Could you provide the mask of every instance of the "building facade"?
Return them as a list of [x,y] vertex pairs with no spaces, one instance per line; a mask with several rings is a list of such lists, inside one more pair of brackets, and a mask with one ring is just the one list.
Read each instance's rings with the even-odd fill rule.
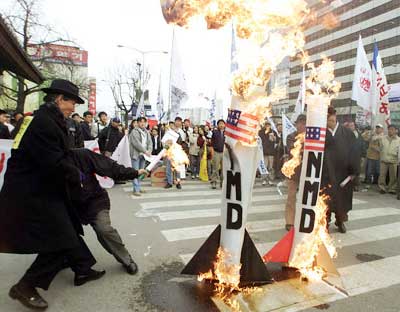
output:
[[[356,55],[359,35],[362,36],[364,45],[369,61],[372,61],[374,41],[377,42],[388,83],[393,84],[400,82],[400,0],[343,0],[339,1],[328,1],[324,3],[317,1],[309,1],[311,9],[317,12],[317,20],[305,29],[306,43],[305,48],[309,56],[309,62],[314,62],[317,66],[321,61],[321,55],[325,55],[335,62],[335,78],[343,84],[338,98],[332,101],[341,119],[347,116],[354,118],[359,110],[355,102],[351,100],[353,78],[356,61]],[[289,91],[289,101],[292,111],[296,101],[301,83],[302,67],[300,59],[291,59],[290,66]],[[392,121],[400,125],[400,102],[391,103]],[[340,23],[332,29],[328,29],[322,26],[324,19],[334,14],[338,19]]]
[[[51,79],[61,78],[70,80],[79,86],[81,95],[85,100],[85,104],[76,105],[76,111],[82,116],[83,112],[87,111],[89,106],[88,103],[91,95],[92,103],[92,108],[96,101],[95,94],[95,81],[90,84],[88,74],[88,52],[79,48],[69,46],[50,44],[45,45],[33,45],[29,46],[27,54],[34,65],[39,68],[43,75]],[[25,102],[24,112],[32,112],[36,110],[42,102],[43,96],[43,92],[35,92],[28,95]],[[0,107],[10,111],[15,110],[16,102],[3,95],[0,99]],[[1,78],[4,85],[8,86],[15,90],[17,89],[17,81],[14,77],[9,75],[5,72]],[[33,82],[25,81],[29,88],[37,86]],[[47,81],[48,85],[51,82]]]

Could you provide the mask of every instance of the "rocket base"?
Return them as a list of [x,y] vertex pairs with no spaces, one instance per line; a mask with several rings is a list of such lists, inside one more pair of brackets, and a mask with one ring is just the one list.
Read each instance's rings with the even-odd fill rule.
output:
[[[251,286],[272,283],[272,280],[267,268],[257,250],[246,229],[244,239],[241,256],[241,262],[242,266],[240,272],[240,286]],[[200,248],[180,274],[193,275],[197,275],[213,270],[216,257],[220,243],[221,229],[221,225],[219,225]]]

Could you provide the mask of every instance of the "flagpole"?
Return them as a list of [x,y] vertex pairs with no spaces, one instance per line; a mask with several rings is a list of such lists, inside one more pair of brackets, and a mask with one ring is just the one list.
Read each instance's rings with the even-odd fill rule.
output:
[[167,113],[168,122],[171,118],[172,104],[172,71],[173,57],[175,41],[175,26],[172,26],[173,31],[172,42],[171,53],[170,64],[170,68],[169,87],[169,95],[168,110],[168,115]]

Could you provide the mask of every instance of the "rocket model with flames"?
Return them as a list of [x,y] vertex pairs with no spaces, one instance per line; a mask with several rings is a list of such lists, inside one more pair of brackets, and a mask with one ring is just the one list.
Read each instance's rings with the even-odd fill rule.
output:
[[338,276],[339,274],[332,262],[331,257],[335,252],[331,239],[327,231],[326,222],[326,214],[327,206],[325,202],[326,197],[320,189],[327,127],[327,113],[330,102],[331,96],[325,92],[331,87],[333,92],[337,92],[341,85],[333,80],[333,63],[325,59],[320,68],[312,68],[311,77],[307,82],[313,92],[307,98],[307,116],[306,131],[304,139],[304,147],[298,195],[297,200],[294,226],[283,239],[279,242],[263,257],[266,262],[273,262],[288,263],[290,267],[297,268],[306,277],[321,279],[327,273]]
[[286,56],[293,57],[305,46],[305,38],[301,28],[309,13],[306,0],[288,0],[283,2],[279,0],[206,0],[202,1],[188,0],[160,0],[163,15],[167,23],[187,28],[193,21],[202,23],[209,29],[216,30],[231,24],[242,48],[235,53],[234,58],[239,65],[232,75],[231,87],[232,101],[226,125],[226,146],[223,158],[223,171],[224,179],[222,192],[221,220],[219,225],[183,270],[182,273],[197,275],[215,280],[231,289],[239,285],[271,282],[271,278],[262,259],[246,230],[247,215],[252,201],[252,190],[258,163],[257,130],[259,123],[266,116],[271,114],[271,103],[285,96],[283,91],[275,87],[269,95],[265,90],[272,73]]
[[212,270],[215,261],[215,257],[220,249],[232,270],[237,272],[232,272],[231,276],[240,277],[240,284],[267,283],[271,280],[265,265],[254,244],[245,228],[248,211],[251,205],[252,193],[256,171],[259,161],[256,137],[258,125],[258,117],[235,109],[230,109],[226,125],[226,146],[223,159],[223,172],[224,178],[222,190],[222,201],[220,225],[215,230],[183,270],[181,274],[198,275]]

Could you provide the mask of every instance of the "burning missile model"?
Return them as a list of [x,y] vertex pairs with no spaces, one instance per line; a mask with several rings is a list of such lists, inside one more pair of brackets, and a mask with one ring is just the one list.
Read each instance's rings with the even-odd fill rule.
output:
[[196,275],[207,272],[213,269],[213,264],[219,248],[226,254],[227,264],[238,270],[231,275],[240,276],[240,285],[270,283],[271,279],[264,263],[246,229],[247,215],[251,204],[253,188],[259,155],[256,137],[258,122],[257,117],[232,108],[229,113],[226,125],[226,146],[223,159],[223,177],[221,216],[220,224],[214,231],[183,270],[181,274]]
[[[320,87],[307,97],[307,118],[303,157],[297,201],[294,226],[281,241],[280,241],[267,253],[262,257],[267,262],[288,263],[290,267],[298,268],[302,273],[302,269],[311,271],[317,268],[322,269],[319,273],[320,278],[327,273],[336,276],[340,276],[331,259],[331,255],[335,248],[328,245],[330,254],[325,244],[331,242],[326,229],[326,217],[325,213],[327,208],[320,193],[322,170],[324,157],[325,141],[327,129],[327,113],[331,98],[326,94],[320,93],[321,89],[325,89]],[[325,59],[322,65],[331,70],[333,75],[333,63]],[[340,89],[340,83],[332,82],[335,90]],[[322,67],[320,74],[324,72]],[[325,83],[329,80],[325,78]],[[326,69],[325,73],[330,72]]]

